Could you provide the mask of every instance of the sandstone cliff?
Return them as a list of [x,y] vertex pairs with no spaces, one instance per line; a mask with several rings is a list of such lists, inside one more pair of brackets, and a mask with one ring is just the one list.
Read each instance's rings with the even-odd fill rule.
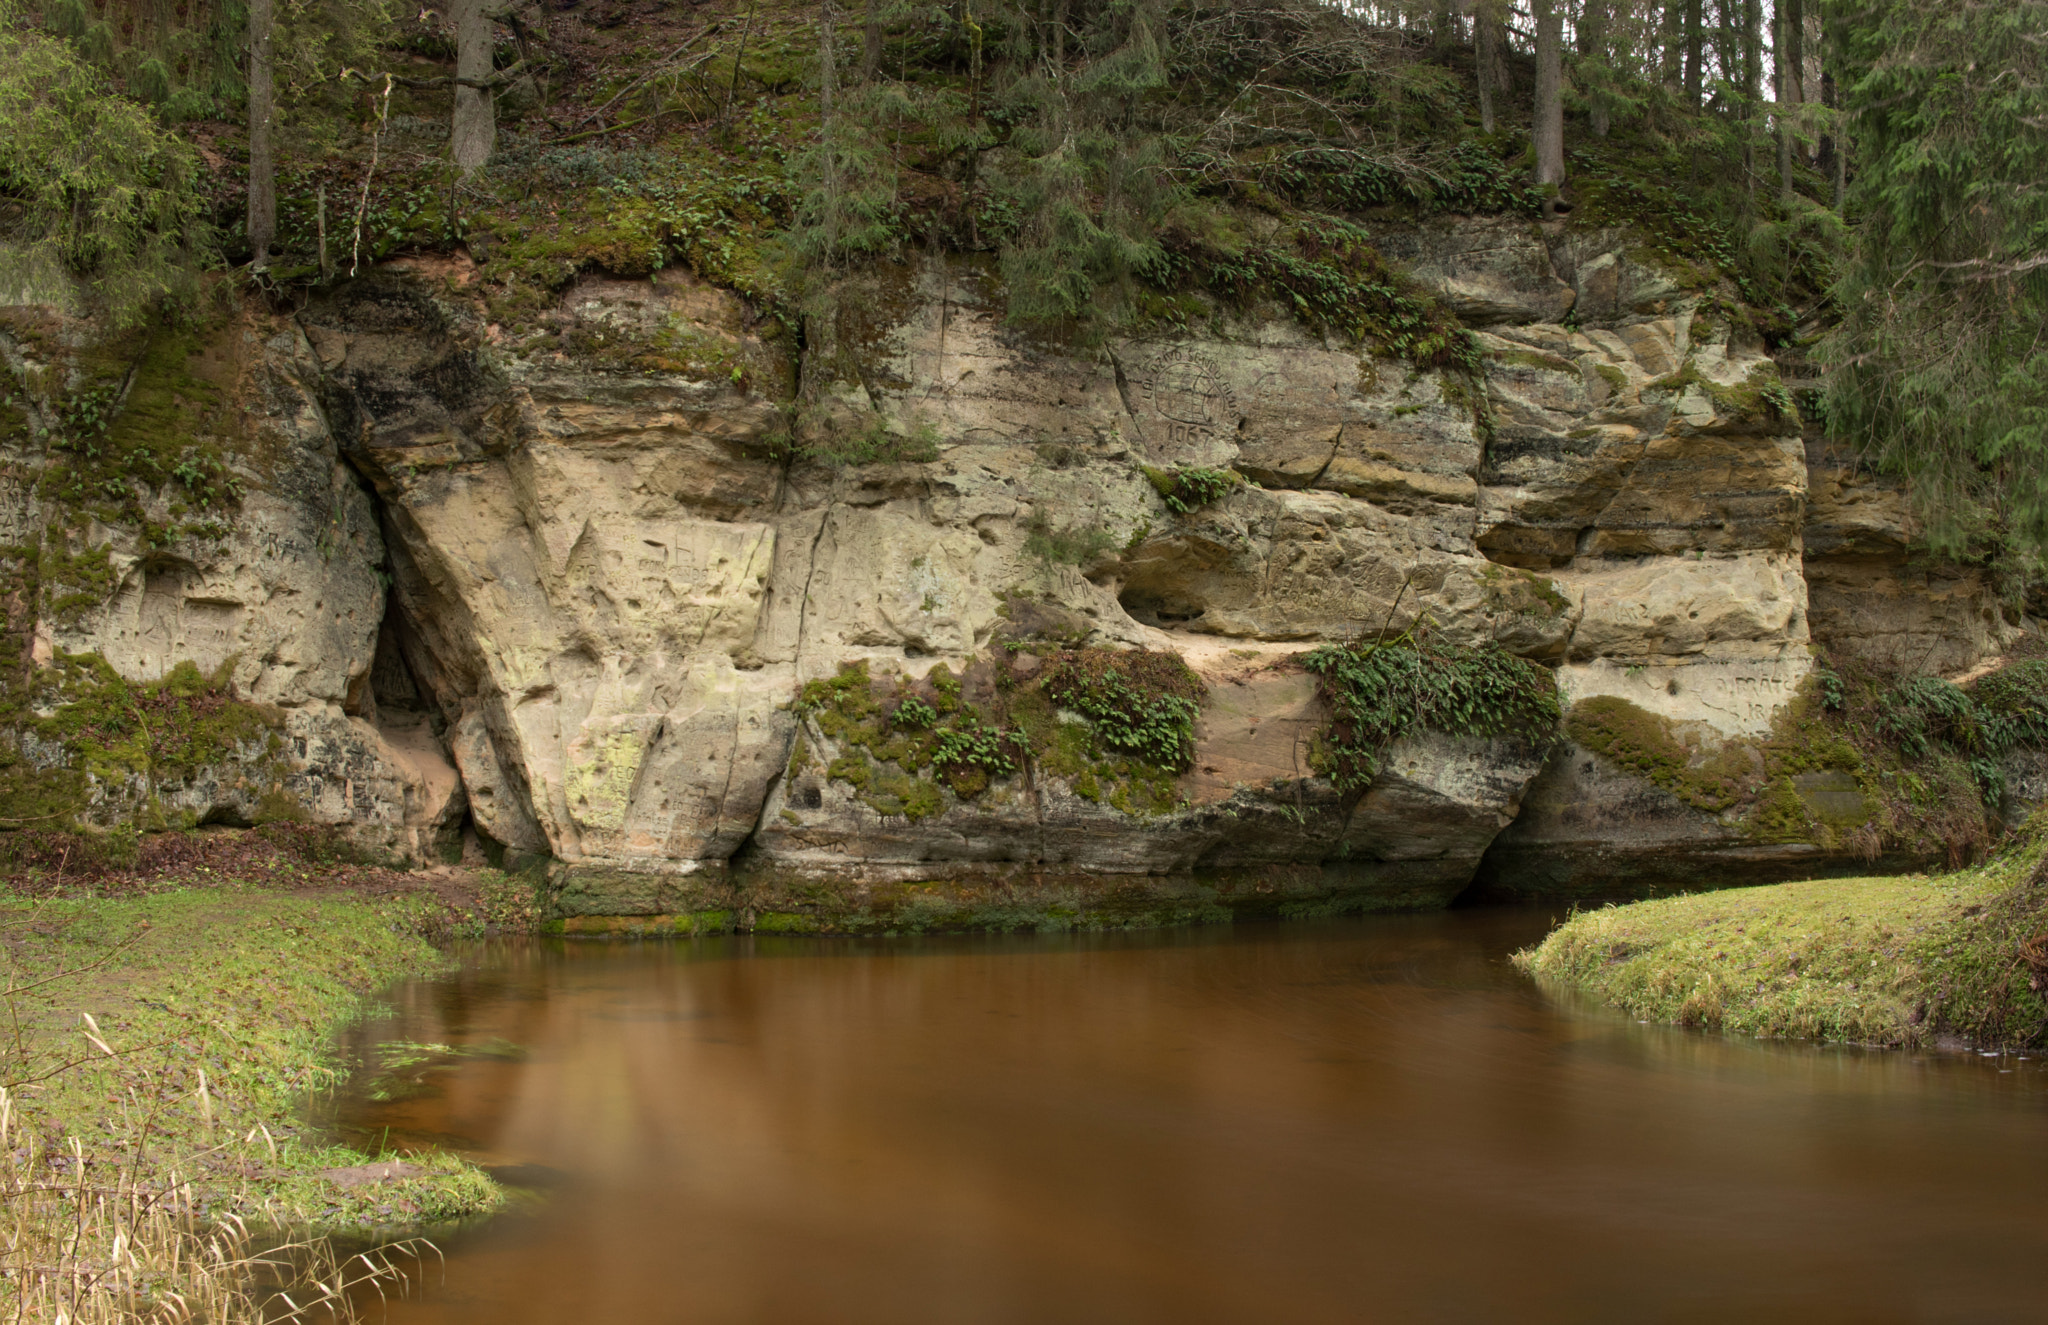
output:
[[[13,602],[24,681],[96,656],[114,676],[35,699],[8,776],[39,794],[14,811],[171,826],[303,814],[414,858],[471,847],[544,864],[558,914],[787,928],[1145,921],[1217,914],[1442,905],[1474,884],[1497,894],[1579,895],[1780,877],[1862,862],[1871,807],[1840,770],[1789,775],[1770,831],[1580,744],[1423,734],[1397,744],[1368,788],[1341,793],[1315,761],[1326,713],[1297,657],[1315,646],[1421,628],[1452,644],[1493,644],[1552,669],[1564,704],[1652,723],[1692,766],[1751,755],[1809,691],[1817,639],[1843,654],[1957,673],[2000,651],[2021,627],[1981,572],[1916,562],[1901,498],[1806,443],[1793,397],[1761,342],[1714,292],[1688,288],[1618,231],[1476,219],[1387,227],[1375,240],[1476,332],[1479,371],[1420,369],[1311,332],[1286,315],[1224,311],[1079,349],[1007,328],[992,271],[965,258],[883,265],[847,282],[835,315],[794,358],[736,296],[673,269],[639,281],[585,276],[523,326],[493,322],[469,258],[394,261],[285,315],[245,312],[167,366],[131,349],[119,391],[160,390],[191,455],[222,455],[241,491],[231,514],[208,515],[189,481],[166,479],[156,508],[122,512],[59,498],[48,481],[71,453],[36,448],[93,333],[52,310],[21,312],[3,345],[19,378],[57,386],[22,404],[0,514],[45,581],[90,562],[63,609]],[[1040,733],[965,781],[881,748],[906,697],[980,714],[1074,648],[1169,651],[1186,661],[1203,692],[1185,771],[1117,753],[1080,713],[1047,707]],[[79,752],[47,727],[66,705],[162,695],[184,662],[185,691],[233,718],[196,754]]]

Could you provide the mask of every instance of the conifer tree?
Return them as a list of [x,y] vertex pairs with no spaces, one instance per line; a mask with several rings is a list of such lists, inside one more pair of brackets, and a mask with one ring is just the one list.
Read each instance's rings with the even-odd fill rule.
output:
[[1941,551],[1985,553],[2004,545],[2035,559],[2048,547],[2048,253],[2048,51],[2048,5],[2039,0],[1934,7],[1915,0],[1834,0],[1824,13],[1857,158],[1846,201],[1855,239],[1833,299],[1843,319],[1821,348],[1828,366],[1827,419],[1832,433],[1856,444],[1876,465],[1909,479],[1931,544]]

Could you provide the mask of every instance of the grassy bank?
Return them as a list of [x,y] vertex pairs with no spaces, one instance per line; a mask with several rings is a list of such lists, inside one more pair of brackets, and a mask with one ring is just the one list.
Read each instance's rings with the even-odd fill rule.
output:
[[1761,1036],[1809,1038],[1903,1047],[1953,1042],[1986,1047],[2036,1045],[2048,1036],[2048,1005],[2038,987],[2047,975],[2021,949],[2048,927],[2048,875],[2044,875],[2044,827],[2038,820],[2006,851],[1982,865],[1945,875],[1819,880],[1662,899],[1580,913],[1514,961],[1526,971],[1597,998],[1641,1019]]
[[487,1211],[501,1199],[489,1177],[453,1156],[405,1156],[401,1165],[366,1168],[375,1157],[330,1145],[301,1118],[308,1097],[341,1081],[330,1035],[381,986],[444,969],[449,959],[420,936],[445,924],[445,903],[420,891],[378,898],[290,894],[229,885],[180,888],[137,896],[0,900],[0,955],[7,987],[0,1038],[7,1150],[0,1156],[10,1308],[63,1308],[77,1320],[151,1319],[175,1293],[204,1300],[213,1319],[254,1319],[254,1301],[231,1302],[251,1276],[206,1274],[209,1240],[232,1257],[264,1243],[231,1235],[238,1225],[317,1234],[420,1224]]

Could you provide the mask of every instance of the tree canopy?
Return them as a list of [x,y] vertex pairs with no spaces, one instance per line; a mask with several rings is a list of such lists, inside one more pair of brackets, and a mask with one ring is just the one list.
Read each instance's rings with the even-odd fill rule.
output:
[[0,193],[7,201],[7,220],[0,227],[0,292],[59,288],[73,279],[81,281],[118,325],[136,321],[165,298],[188,294],[209,252],[209,232],[198,189],[198,154],[139,103],[110,92],[101,76],[62,42],[27,30],[0,28],[0,139]]

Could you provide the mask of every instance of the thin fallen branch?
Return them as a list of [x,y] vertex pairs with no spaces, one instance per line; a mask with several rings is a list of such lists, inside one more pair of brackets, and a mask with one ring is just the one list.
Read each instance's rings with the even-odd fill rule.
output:
[[[640,77],[631,82],[603,104],[577,122],[578,127],[598,120],[617,102],[656,76],[666,71],[668,67],[699,41],[719,31],[723,25],[722,20],[711,24],[687,40]],[[708,52],[685,68],[693,68],[710,57]]]
[[509,84],[527,71],[528,63],[524,58],[505,69],[495,71],[484,79],[468,79],[452,76],[412,77],[386,71],[375,73],[345,68],[340,75],[341,80],[354,80],[369,83],[381,77],[397,85],[419,90],[458,86],[483,91],[491,91]]

